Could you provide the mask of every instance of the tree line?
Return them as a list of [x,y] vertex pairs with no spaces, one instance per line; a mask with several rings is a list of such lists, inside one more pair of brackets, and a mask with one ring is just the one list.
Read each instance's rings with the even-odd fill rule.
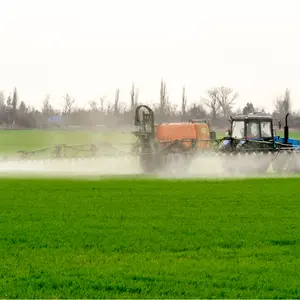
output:
[[[154,110],[156,122],[176,122],[187,121],[190,119],[210,119],[212,124],[217,127],[221,127],[228,126],[228,118],[230,115],[245,114],[257,112],[267,113],[264,110],[254,106],[252,102],[247,103],[244,108],[240,109],[234,108],[240,95],[230,87],[222,86],[215,87],[208,89],[204,95],[200,97],[198,101],[189,101],[186,94],[186,87],[182,88],[181,102],[180,106],[175,104],[169,99],[166,82],[161,80],[158,101],[154,103],[140,102],[138,90],[133,83],[126,100],[129,105],[124,105],[120,103],[120,90],[116,89],[113,101],[108,101],[107,97],[100,97],[98,101],[91,101],[87,109],[76,107],[76,99],[67,93],[63,98],[63,109],[59,110],[52,107],[49,94],[43,101],[40,110],[27,104],[19,98],[17,88],[14,89],[13,95],[6,98],[4,92],[0,90],[0,125],[7,127],[14,127],[31,128],[44,127],[87,126],[104,125],[109,127],[113,127],[132,124],[134,115],[135,108],[140,104],[147,104]],[[300,112],[291,112],[291,101],[290,90],[286,89],[282,96],[275,99],[273,111],[269,112],[274,118],[282,120],[288,111],[292,117],[292,125],[298,126],[298,118],[300,121]],[[53,116],[59,117],[59,121],[50,121]]]

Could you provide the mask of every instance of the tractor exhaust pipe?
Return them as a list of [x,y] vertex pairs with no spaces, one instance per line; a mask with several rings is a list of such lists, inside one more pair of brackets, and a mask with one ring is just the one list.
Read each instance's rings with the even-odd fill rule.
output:
[[287,122],[289,114],[288,112],[285,117],[285,121],[284,132],[284,143],[287,144],[288,142],[289,137],[289,133],[288,120]]

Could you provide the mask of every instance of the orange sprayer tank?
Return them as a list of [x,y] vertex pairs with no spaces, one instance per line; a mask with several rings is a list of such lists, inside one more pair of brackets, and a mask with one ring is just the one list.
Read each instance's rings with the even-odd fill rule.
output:
[[[189,139],[197,139],[197,134],[195,126],[194,125],[196,124],[186,123],[170,123],[166,124],[159,124],[156,128],[156,137],[159,142],[164,142],[166,141],[171,142],[176,140]],[[191,147],[191,142],[184,142],[183,144],[187,147]]]
[[208,124],[204,123],[196,123],[192,125],[196,126],[195,127],[196,132],[197,136],[197,140],[207,140],[207,141],[199,141],[197,143],[197,148],[201,148],[201,149],[205,148],[209,148],[209,144],[208,139],[209,141],[210,137],[210,133],[209,129]]

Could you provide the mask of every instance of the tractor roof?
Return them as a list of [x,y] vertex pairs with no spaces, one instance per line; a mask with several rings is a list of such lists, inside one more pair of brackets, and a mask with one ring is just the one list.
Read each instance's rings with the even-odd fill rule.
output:
[[251,114],[243,115],[239,115],[232,117],[231,116],[232,120],[241,120],[241,121],[250,119],[253,120],[272,120],[272,117],[269,115],[261,113],[249,113]]
[[189,122],[194,123],[210,123],[211,120],[207,119],[190,119]]

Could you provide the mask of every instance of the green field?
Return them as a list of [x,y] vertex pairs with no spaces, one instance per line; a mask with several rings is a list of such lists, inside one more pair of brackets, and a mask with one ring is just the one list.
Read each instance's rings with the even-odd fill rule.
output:
[[201,181],[117,179],[109,179],[96,181],[1,179],[0,224],[0,252],[0,298],[199,298],[299,298],[300,236],[298,179],[276,179],[228,181]]
[[[100,180],[34,179],[0,179],[0,252],[0,298],[206,298],[299,298],[300,236],[300,224],[298,220],[298,207],[300,203],[297,187],[299,179],[291,178],[285,179],[211,180],[196,180],[104,179]],[[84,144],[101,142],[126,143],[134,140],[131,134],[78,131],[8,131],[0,131],[0,153],[13,153],[19,150],[33,150],[58,144]],[[300,132],[290,132],[291,137],[300,138]],[[218,132],[218,137],[222,137],[223,132]]]
[[3,130],[0,133],[0,153],[13,153],[20,150],[30,151],[31,150],[35,150],[46,147],[51,147],[57,144],[66,144],[71,145],[88,144],[102,142],[124,143],[129,142],[135,139],[133,135],[129,133],[124,133],[120,132],[116,133],[91,131],[74,131],[50,130]]

